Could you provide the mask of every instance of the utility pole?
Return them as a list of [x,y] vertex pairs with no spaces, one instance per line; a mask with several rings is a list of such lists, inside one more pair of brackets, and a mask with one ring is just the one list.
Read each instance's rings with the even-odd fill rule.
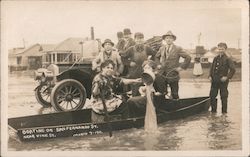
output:
[[238,49],[240,49],[240,43],[241,39],[239,37],[238,39]]
[[25,41],[23,37],[23,46],[25,49]]
[[200,45],[201,35],[201,31],[198,36],[198,45]]
[[91,27],[91,40],[94,40],[94,27]]

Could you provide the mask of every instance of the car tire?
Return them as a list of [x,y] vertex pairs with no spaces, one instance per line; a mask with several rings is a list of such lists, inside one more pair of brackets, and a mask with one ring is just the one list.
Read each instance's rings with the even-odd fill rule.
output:
[[47,85],[39,85],[35,90],[35,96],[37,100],[39,103],[40,104],[44,107],[47,108],[47,107],[51,107],[50,96],[51,93],[50,92],[51,88],[50,90]]
[[78,110],[82,109],[85,104],[87,96],[85,87],[78,81],[73,79],[66,79],[57,83],[53,89],[52,88],[51,97],[51,103],[53,107],[56,111],[71,111]]

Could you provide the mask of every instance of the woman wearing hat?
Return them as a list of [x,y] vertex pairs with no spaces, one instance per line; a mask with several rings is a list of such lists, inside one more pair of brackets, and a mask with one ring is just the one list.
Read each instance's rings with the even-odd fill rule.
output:
[[114,44],[110,39],[106,39],[102,45],[102,46],[104,49],[104,50],[100,52],[92,62],[92,70],[99,72],[100,71],[100,67],[101,63],[102,63],[106,60],[112,60],[115,64],[115,70],[116,74],[115,75],[119,76],[123,71],[124,66],[123,65],[121,59],[121,58],[118,52],[113,49]]
[[[166,86],[169,85],[171,89],[171,95],[173,99],[179,99],[178,91],[179,89],[179,85],[178,83],[180,78],[179,73],[181,70],[185,69],[189,66],[191,59],[191,57],[180,47],[175,45],[174,42],[176,40],[176,36],[170,31],[168,31],[167,34],[163,35],[162,38],[165,42],[166,44],[160,47],[160,48],[155,57],[157,62],[161,64],[157,67],[160,69],[162,75],[166,77]],[[184,58],[184,62],[180,65],[179,66],[179,61],[180,57]]]

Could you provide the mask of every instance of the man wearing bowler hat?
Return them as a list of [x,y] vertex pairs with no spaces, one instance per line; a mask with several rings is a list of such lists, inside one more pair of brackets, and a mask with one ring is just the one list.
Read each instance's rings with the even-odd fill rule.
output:
[[131,38],[132,34],[129,28],[125,28],[123,32],[125,41],[125,44],[123,50],[126,50],[130,47],[135,45],[136,44],[132,37]]
[[117,42],[116,47],[118,51],[118,52],[123,51],[125,44],[126,41],[125,41],[124,37],[123,32],[117,32],[118,44]]
[[235,72],[235,66],[231,58],[229,58],[226,54],[227,44],[222,42],[218,44],[218,56],[215,57],[212,64],[210,69],[209,78],[211,81],[210,98],[211,104],[211,108],[212,108],[211,112],[217,112],[217,103],[216,98],[219,90],[220,90],[220,94],[222,105],[222,112],[223,114],[227,113],[227,103],[228,93],[228,89],[227,89],[229,81],[233,76]]
[[[131,30],[129,28],[125,28],[123,31],[124,40],[125,40],[123,47],[121,47],[119,52],[122,57],[121,53],[122,54],[125,51],[132,46],[136,45],[135,44],[135,43],[134,39],[130,36],[132,36]],[[121,58],[124,65],[124,70],[122,75],[125,76],[128,74],[129,65],[129,61],[125,58],[123,57]]]
[[[191,57],[180,47],[175,45],[174,42],[176,40],[176,36],[170,31],[169,31],[164,35],[162,37],[166,44],[162,45],[156,55],[156,61],[161,64],[159,64],[158,68],[160,69],[160,73],[164,76],[166,77],[166,86],[169,85],[171,89],[171,97],[176,100],[180,99],[178,94],[179,88],[179,78],[180,80],[179,72],[184,69],[188,69],[186,68],[190,65]],[[181,65],[179,62],[180,57],[184,58],[184,61]]]
[[102,46],[104,49],[104,50],[100,52],[92,62],[92,70],[94,70],[98,72],[100,71],[100,67],[101,63],[102,63],[106,60],[112,60],[115,64],[115,69],[114,67],[115,75],[119,76],[123,71],[124,66],[123,65],[121,59],[121,58],[118,52],[113,48],[114,44],[110,39],[106,39],[102,45]]
[[[127,49],[127,50],[120,54],[122,58],[124,58],[128,61],[129,65],[127,78],[135,79],[136,78],[140,78],[143,71],[142,65],[144,61],[148,59],[149,56],[152,56],[153,59],[155,55],[155,51],[150,47],[144,44],[144,37],[143,33],[139,32],[138,32],[136,33],[135,34],[135,39],[136,45],[133,46]],[[139,95],[139,91],[138,91],[140,84],[137,85],[135,84],[131,86],[133,96],[137,96]]]

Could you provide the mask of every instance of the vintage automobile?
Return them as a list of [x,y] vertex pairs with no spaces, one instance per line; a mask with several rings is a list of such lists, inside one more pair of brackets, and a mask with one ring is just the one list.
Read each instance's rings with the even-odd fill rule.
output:
[[[75,54],[70,51],[62,62],[55,62],[58,57],[58,52],[54,52],[47,54],[46,58],[50,58],[50,64],[47,68],[43,68],[39,69],[35,72],[35,79],[40,83],[35,89],[35,95],[38,102],[44,107],[49,107],[53,106],[56,111],[68,111],[81,109],[85,106],[86,99],[91,97],[92,80],[95,74],[91,67],[91,62],[101,49],[100,42],[97,40],[91,40],[83,42],[81,50],[80,57],[74,59]],[[153,37],[145,42],[150,46],[156,51],[159,49],[162,40],[161,37]]]
[[[53,107],[57,111],[66,111],[82,109],[86,101],[86,99],[91,97],[91,86],[92,80],[95,74],[91,68],[91,63],[94,57],[99,53],[100,49],[100,42],[97,40],[90,40],[82,43],[82,47],[80,51],[76,56],[73,52],[68,52],[66,56],[62,62],[54,62],[58,59],[53,59],[59,52],[54,52],[44,55],[51,56],[51,64],[46,68],[41,68],[35,71],[35,79],[40,83],[35,89],[35,95],[38,102],[44,107]],[[76,57],[69,57],[74,56]]]

